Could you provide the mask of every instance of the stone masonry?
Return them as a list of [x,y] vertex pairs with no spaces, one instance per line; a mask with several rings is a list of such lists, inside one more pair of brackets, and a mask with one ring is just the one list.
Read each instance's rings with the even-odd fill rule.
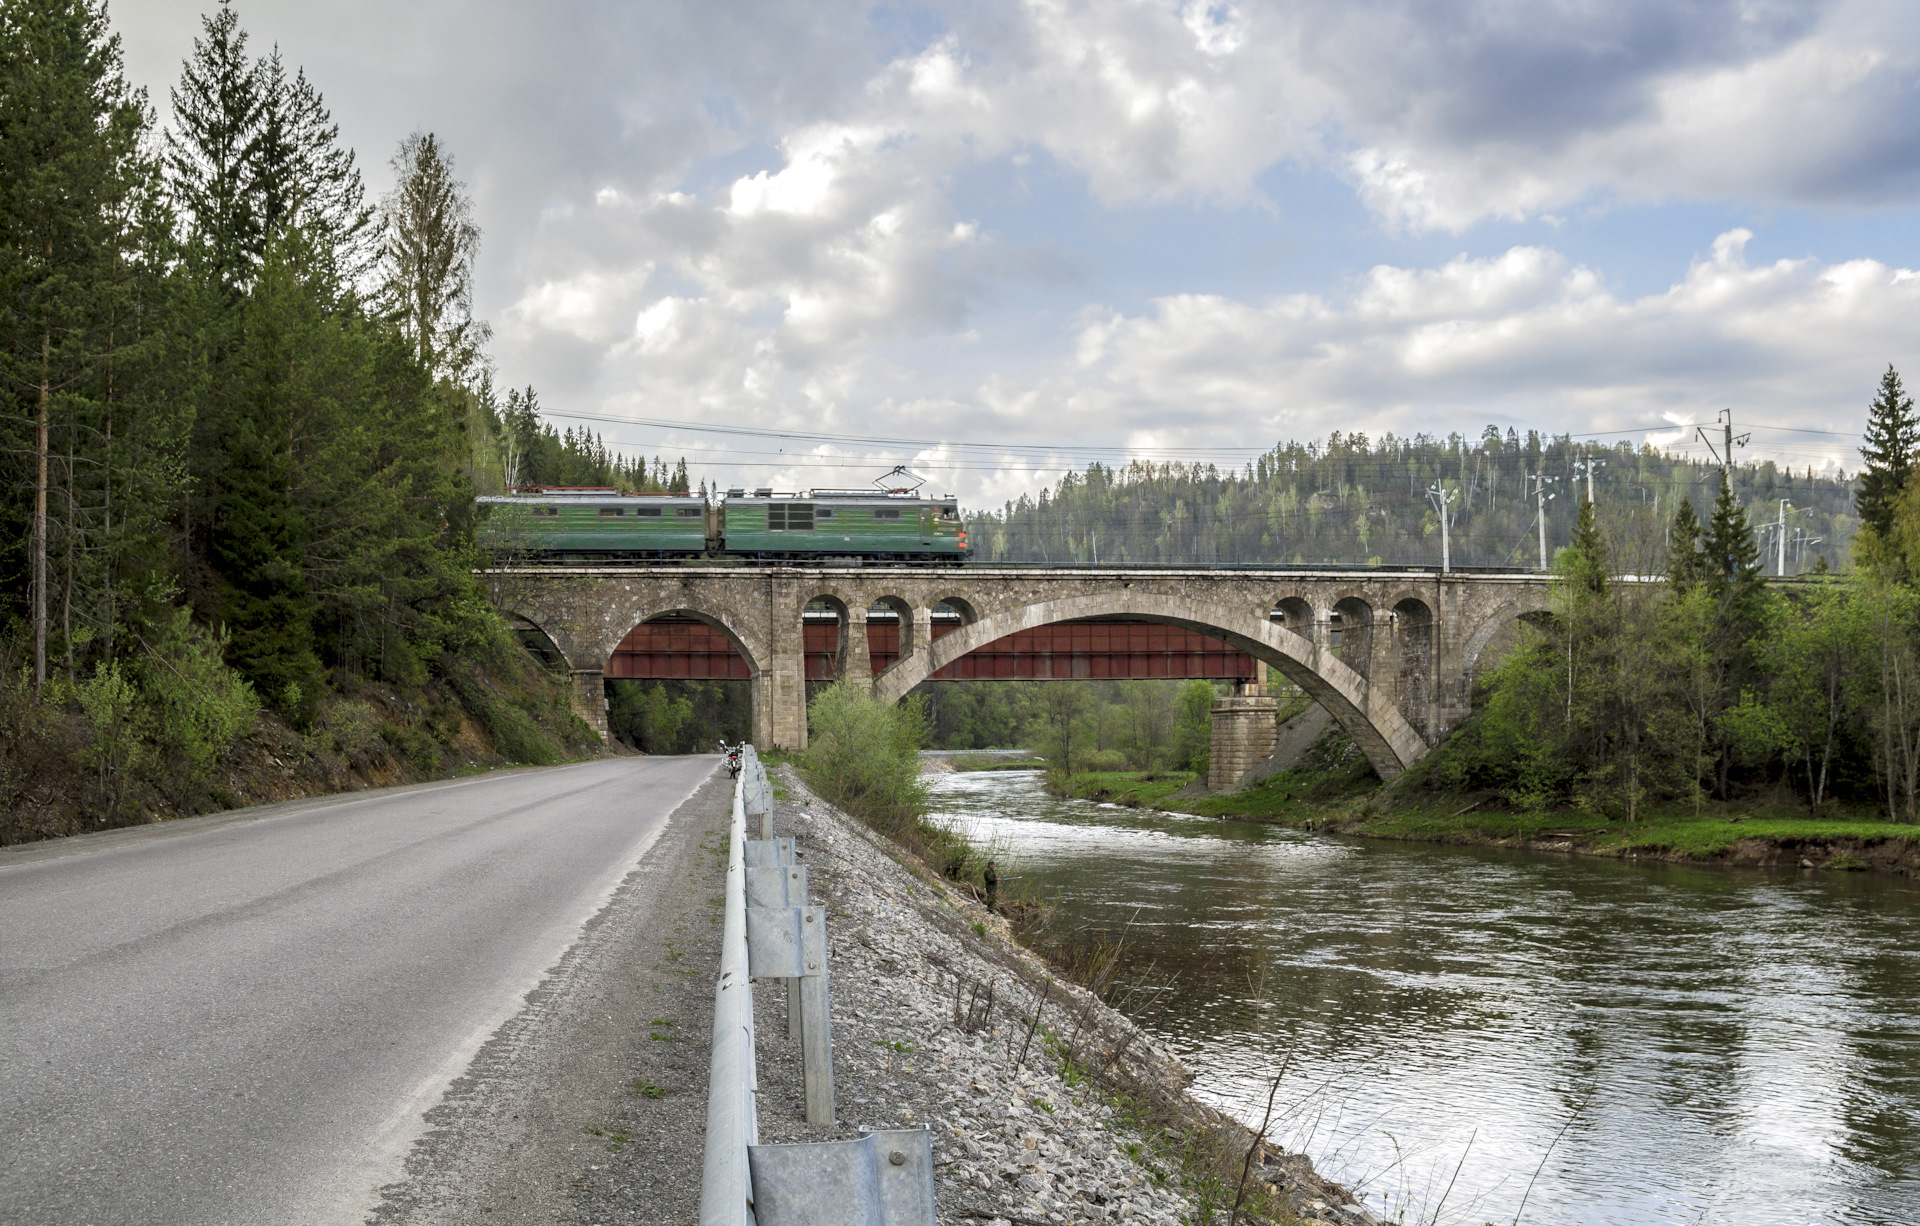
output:
[[[1084,618],[1121,617],[1187,627],[1219,638],[1269,666],[1327,708],[1386,779],[1400,773],[1465,716],[1474,672],[1490,639],[1517,617],[1549,608],[1546,576],[1383,571],[1132,569],[960,566],[766,567],[664,564],[598,567],[518,567],[485,572],[498,608],[545,633],[569,663],[579,713],[606,734],[603,670],[618,643],[641,621],[669,615],[694,617],[723,631],[750,668],[756,744],[804,749],[806,732],[802,611],[813,601],[832,609],[841,620],[839,677],[870,676],[865,624],[869,609],[889,608],[901,618],[901,659],[871,681],[874,697],[895,702],[933,672],[975,648],[1022,629]],[[930,633],[935,605],[951,607],[963,625],[935,640]]]
[[1275,698],[1259,693],[1238,692],[1215,700],[1212,706],[1209,764],[1207,786],[1211,792],[1232,789],[1243,776],[1273,750],[1278,732],[1276,720],[1278,703]]

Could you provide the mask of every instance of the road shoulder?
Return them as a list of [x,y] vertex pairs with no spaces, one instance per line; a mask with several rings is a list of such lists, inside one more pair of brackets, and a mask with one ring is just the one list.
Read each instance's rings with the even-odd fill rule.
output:
[[432,1226],[443,1223],[681,1223],[697,1217],[711,1013],[711,969],[717,962],[731,781],[718,769],[673,814],[660,838],[514,1018],[493,1035],[427,1118],[427,1131],[405,1160],[406,1177],[382,1190],[374,1223]]

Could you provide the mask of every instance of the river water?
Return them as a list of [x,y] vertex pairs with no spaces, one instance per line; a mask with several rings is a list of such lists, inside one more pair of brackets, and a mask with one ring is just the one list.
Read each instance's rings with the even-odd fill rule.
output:
[[1920,887],[1870,874],[1723,870],[1359,840],[1049,798],[1033,772],[975,772],[934,777],[935,814],[999,849],[1002,872],[1059,901],[1061,922],[1125,936],[1132,994],[1121,1006],[1198,1071],[1195,1093],[1257,1126],[1271,1078],[1285,1060],[1270,1135],[1357,1191],[1372,1211],[1423,1223],[1511,1223],[1522,1207],[1531,1226],[1683,1223],[1920,1225]]

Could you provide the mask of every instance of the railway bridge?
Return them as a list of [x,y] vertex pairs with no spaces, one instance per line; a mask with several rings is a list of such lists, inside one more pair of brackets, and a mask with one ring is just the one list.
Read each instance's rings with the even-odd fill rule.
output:
[[1384,779],[1414,763],[1467,714],[1473,677],[1490,642],[1516,619],[1550,607],[1546,575],[1375,568],[1114,568],[1017,565],[752,567],[664,563],[628,566],[518,566],[485,571],[495,604],[524,629],[541,631],[566,660],[579,714],[606,735],[605,679],[624,676],[736,677],[751,682],[754,741],[791,750],[806,747],[806,681],[842,677],[863,678],[877,699],[894,702],[928,679],[1199,676],[1233,680],[1234,693],[1214,703],[1214,785],[1229,785],[1272,746],[1274,699],[1264,692],[1269,671],[1300,687],[1347,730]]

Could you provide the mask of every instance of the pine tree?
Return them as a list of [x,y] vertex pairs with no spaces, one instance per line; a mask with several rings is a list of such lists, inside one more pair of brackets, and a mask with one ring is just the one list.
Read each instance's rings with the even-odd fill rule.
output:
[[1675,593],[1684,597],[1699,582],[1702,572],[1702,561],[1700,553],[1700,526],[1690,500],[1681,498],[1673,519],[1667,553],[1667,578]]
[[1911,475],[1920,441],[1920,417],[1916,417],[1913,400],[1905,395],[1897,372],[1891,365],[1882,377],[1878,397],[1871,403],[1861,453],[1866,462],[1856,494],[1856,503],[1862,522],[1884,537],[1892,530],[1895,506]]

